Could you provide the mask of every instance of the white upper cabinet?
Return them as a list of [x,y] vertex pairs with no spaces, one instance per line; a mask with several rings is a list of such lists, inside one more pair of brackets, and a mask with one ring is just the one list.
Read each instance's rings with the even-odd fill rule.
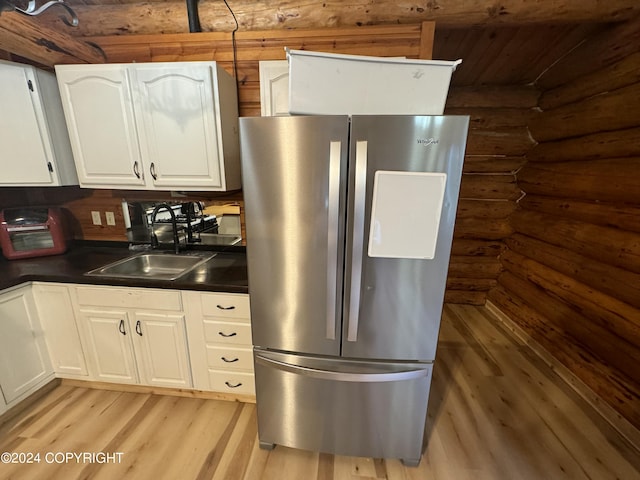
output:
[[287,60],[274,60],[270,61],[259,61],[260,86],[261,116],[289,116],[289,69]]
[[56,71],[81,186],[93,188],[129,188],[175,190],[231,190],[240,188],[236,81],[214,62],[180,62],[100,65],[56,65]]
[[0,61],[0,145],[2,145],[2,175],[0,175],[0,186],[57,186],[78,184],[58,90],[54,75],[27,65]]
[[72,66],[57,66],[56,70],[73,150],[80,185],[88,187],[108,187],[116,185],[132,187],[145,185],[143,175],[134,114],[132,96],[127,69],[119,65],[74,65]]

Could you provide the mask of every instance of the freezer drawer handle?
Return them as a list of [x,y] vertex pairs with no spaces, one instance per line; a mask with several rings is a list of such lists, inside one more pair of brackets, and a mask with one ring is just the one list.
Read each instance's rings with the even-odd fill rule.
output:
[[217,308],[221,310],[232,310],[236,308],[236,307],[232,305],[227,307],[222,306],[220,305],[216,305]]
[[318,379],[347,382],[389,382],[410,380],[428,376],[429,372],[428,368],[424,368],[384,373],[349,373],[325,370],[291,364],[268,358],[256,355],[256,363],[284,371]]
[[241,384],[243,383],[238,383],[234,385],[233,385],[227,381],[225,381],[225,385],[230,388],[237,388],[243,385]]
[[239,361],[239,359],[238,358],[228,359],[226,357],[222,356],[221,359],[222,360],[227,363],[233,363]]
[[326,338],[330,340],[335,340],[336,336],[336,306],[338,265],[338,235],[340,196],[340,177],[341,141],[331,141],[330,145],[328,199],[327,240],[327,287],[326,310]]
[[353,239],[351,256],[351,284],[349,298],[349,311],[347,333],[347,341],[353,342],[357,342],[362,273],[362,260],[365,230],[365,206],[368,145],[367,141],[358,141],[356,144],[356,155],[354,203],[353,226]]
[[235,336],[238,334],[235,332],[233,332],[229,334],[227,334],[221,331],[219,331],[218,334],[223,337],[227,337],[226,338]]

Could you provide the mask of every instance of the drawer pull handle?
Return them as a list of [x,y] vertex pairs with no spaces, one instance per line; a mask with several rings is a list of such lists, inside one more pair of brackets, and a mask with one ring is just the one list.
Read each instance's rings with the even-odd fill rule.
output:
[[239,359],[238,358],[230,359],[226,359],[228,358],[224,357],[225,356],[221,357],[222,360],[227,363],[233,363],[239,361]]
[[124,321],[122,318],[119,323],[118,329],[119,331],[122,335],[126,335],[125,324],[124,326]]
[[141,322],[138,320],[136,323],[136,325],[135,330],[138,335],[141,336],[143,335],[141,329]]
[[225,381],[226,386],[228,386],[230,388],[237,388],[243,385],[241,384],[243,383],[238,383],[234,385],[231,384],[227,381]]
[[224,307],[218,304],[219,305],[216,305],[218,309],[223,310],[232,310],[236,308],[236,307],[232,305],[233,306]]
[[228,338],[228,337],[232,337],[237,335],[236,331],[229,334],[226,334],[220,331],[218,332],[220,336]]

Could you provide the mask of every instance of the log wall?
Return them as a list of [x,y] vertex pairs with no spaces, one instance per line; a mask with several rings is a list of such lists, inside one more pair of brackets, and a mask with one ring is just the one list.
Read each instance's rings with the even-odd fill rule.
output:
[[529,123],[532,136],[539,144],[526,154],[527,163],[517,174],[517,184],[526,194],[509,220],[514,233],[506,240],[507,250],[500,256],[503,270],[488,298],[533,339],[574,374],[625,421],[640,430],[640,371],[637,367],[640,357],[640,115],[640,61],[635,46],[640,40],[640,21],[616,27],[590,39],[545,73],[536,84],[543,90],[539,103],[542,112]]
[[525,162],[525,154],[534,144],[529,134],[527,125],[537,113],[534,109],[538,101],[538,91],[529,87],[454,87],[450,92],[445,110],[446,114],[462,114],[471,116],[464,168],[445,300],[452,303],[484,304],[488,290],[496,286],[501,267],[498,257],[505,248],[504,240],[514,232],[508,218],[516,210],[516,202],[522,194],[516,183],[516,173]]
[[[483,304],[489,289],[496,285],[496,280],[501,268],[498,257],[504,248],[503,240],[513,232],[507,220],[522,192],[516,186],[514,174],[524,162],[524,154],[533,144],[526,127],[532,116],[538,100],[538,92],[535,88],[513,87],[457,87],[452,89],[448,99],[446,113],[471,115],[471,123],[446,298],[448,302]],[[405,56],[409,58],[431,58],[434,30],[432,22],[420,25],[261,32],[244,32],[238,34],[236,47],[240,113],[243,117],[260,115],[259,76],[258,60],[285,59],[284,47],[330,52],[382,56]],[[227,71],[234,72],[231,36],[227,33],[92,37],[85,40],[98,44],[107,55],[108,62],[214,60],[220,62]],[[125,238],[119,206],[122,199],[148,198],[148,194],[110,190],[69,189],[59,200],[78,218],[75,230],[77,238],[121,240]],[[116,227],[92,226],[90,210],[116,212]]]

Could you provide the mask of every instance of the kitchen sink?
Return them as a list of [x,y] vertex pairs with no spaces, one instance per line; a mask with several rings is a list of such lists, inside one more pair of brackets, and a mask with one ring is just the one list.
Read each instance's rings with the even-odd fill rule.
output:
[[134,255],[87,272],[85,275],[121,278],[132,278],[162,280],[175,280],[214,257],[217,253],[207,252],[192,252],[181,254],[158,252],[148,252]]

